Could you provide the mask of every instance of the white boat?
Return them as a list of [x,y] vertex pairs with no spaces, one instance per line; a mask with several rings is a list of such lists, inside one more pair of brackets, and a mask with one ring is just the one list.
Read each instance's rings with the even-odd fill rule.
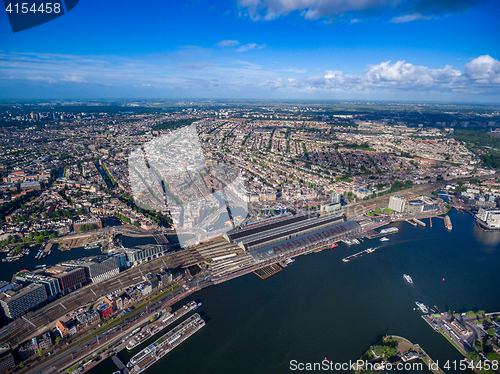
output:
[[379,240],[382,242],[389,241],[390,239],[386,237],[384,237]]
[[294,260],[296,259],[288,259],[284,261],[285,265],[288,265],[296,261]]

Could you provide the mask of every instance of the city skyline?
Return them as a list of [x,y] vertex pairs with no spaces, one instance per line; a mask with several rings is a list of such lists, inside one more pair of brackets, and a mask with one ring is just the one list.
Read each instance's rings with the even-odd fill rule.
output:
[[500,103],[500,49],[494,37],[500,31],[495,16],[500,9],[493,1],[374,1],[309,1],[242,0],[213,3],[205,1],[172,4],[150,3],[148,8],[138,9],[134,3],[100,3],[98,12],[90,2],[82,2],[71,12],[49,23],[12,35],[6,13],[1,14],[0,31],[3,36],[0,45],[0,99],[110,99],[114,98],[157,99],[182,98],[239,99],[368,100],[448,101]]

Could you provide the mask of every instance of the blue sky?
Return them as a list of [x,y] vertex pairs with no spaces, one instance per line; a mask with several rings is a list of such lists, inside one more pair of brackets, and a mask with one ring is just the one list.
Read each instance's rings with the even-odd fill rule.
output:
[[172,98],[271,99],[402,100],[500,102],[500,23],[500,2],[492,0],[227,0],[220,1],[186,0],[176,2],[155,0],[146,2],[81,0],[75,8],[62,17],[32,29],[12,34],[6,12],[0,12],[0,98],[42,98],[95,99],[103,98],[166,99]]

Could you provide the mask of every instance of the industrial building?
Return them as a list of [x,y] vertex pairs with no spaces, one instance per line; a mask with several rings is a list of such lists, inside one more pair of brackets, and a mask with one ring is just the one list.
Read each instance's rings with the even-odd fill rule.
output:
[[6,316],[11,319],[18,318],[32,309],[35,309],[47,300],[47,295],[44,286],[39,284],[31,284],[25,287],[19,286],[5,292],[0,295],[0,303]]
[[58,266],[51,267],[45,270],[45,275],[48,275],[59,280],[60,289],[63,294],[70,292],[80,287],[85,284],[86,280],[85,271],[82,267],[70,267],[62,266],[58,265]]
[[80,267],[84,269],[87,282],[98,283],[110,278],[119,274],[119,270],[118,261],[117,257],[113,256],[100,255],[98,256],[90,257],[77,260],[72,260],[61,264],[64,266],[73,267]]
[[225,236],[229,241],[233,241],[237,243],[239,247],[249,252],[263,247],[290,239],[328,227],[344,222],[345,216],[340,214],[336,215],[333,214],[321,216],[316,213],[311,215],[303,214],[302,215],[290,216],[256,226],[251,227],[225,234]]
[[61,293],[61,288],[58,279],[51,277],[33,273],[29,272],[23,272],[15,276],[16,280],[19,284],[26,285],[33,283],[37,284],[41,284],[45,286],[46,292],[48,298],[55,296]]
[[329,214],[321,215],[320,214],[283,215],[264,222],[250,223],[247,227],[224,234],[225,239],[236,244],[250,255],[255,262],[266,262],[294,256],[335,242],[346,236],[355,234],[361,227],[358,223],[350,221],[345,222],[345,216],[341,214]]
[[347,235],[354,235],[359,231],[361,227],[358,223],[352,221],[349,221],[304,234],[300,236],[274,244],[270,244],[259,249],[249,252],[256,262],[267,262],[271,260],[277,260],[294,256],[332,243],[339,240]]
[[168,246],[164,245],[159,245],[149,244],[151,245],[138,246],[134,248],[128,249],[125,252],[129,266],[132,266],[143,262],[150,261],[155,258],[166,255],[168,252]]

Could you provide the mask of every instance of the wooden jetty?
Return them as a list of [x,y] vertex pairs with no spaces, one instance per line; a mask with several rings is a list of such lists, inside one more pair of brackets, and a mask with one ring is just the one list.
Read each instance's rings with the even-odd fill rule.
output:
[[281,271],[283,269],[277,264],[274,264],[267,266],[252,272],[261,278],[262,279],[266,279],[273,275],[274,275]]

